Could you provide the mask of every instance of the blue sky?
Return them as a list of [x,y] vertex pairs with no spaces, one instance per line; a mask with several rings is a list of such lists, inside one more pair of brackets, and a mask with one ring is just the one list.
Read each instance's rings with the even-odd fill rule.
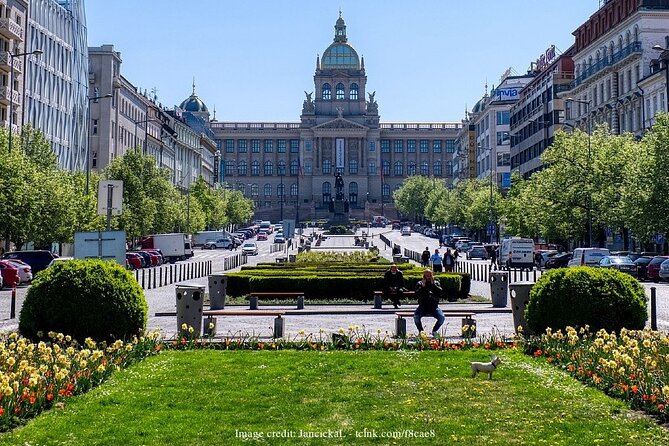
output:
[[316,57],[332,43],[339,8],[346,23],[349,42],[365,60],[368,92],[375,91],[382,122],[459,122],[484,93],[486,81],[489,88],[498,84],[501,75],[510,66],[516,74],[524,74],[531,63],[553,44],[563,52],[574,42],[572,32],[598,9],[600,0],[563,0],[559,2],[540,0],[472,0],[463,2],[443,0],[410,1],[406,0],[254,0],[86,0],[88,46],[111,44],[123,55],[122,74],[141,90],[156,88],[159,102],[170,108],[190,95],[194,78],[198,94],[220,121],[298,121],[306,91],[314,91],[313,79]]

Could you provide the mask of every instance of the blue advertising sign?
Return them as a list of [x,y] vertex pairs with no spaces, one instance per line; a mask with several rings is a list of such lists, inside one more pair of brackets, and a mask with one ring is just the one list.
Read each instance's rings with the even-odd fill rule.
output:
[[510,188],[511,186],[511,173],[509,172],[503,172],[501,178],[501,186],[504,188]]

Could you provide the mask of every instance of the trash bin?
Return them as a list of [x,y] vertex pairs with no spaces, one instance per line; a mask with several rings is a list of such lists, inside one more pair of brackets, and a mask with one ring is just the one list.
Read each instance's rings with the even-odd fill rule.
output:
[[182,285],[176,285],[176,292],[177,332],[181,333],[181,328],[183,324],[193,327],[194,332],[199,336],[202,331],[202,319],[203,303],[205,288],[204,286]]
[[509,283],[508,272],[504,271],[492,271],[490,274],[490,284],[492,303],[492,307],[506,307],[507,305],[508,281]]
[[518,333],[518,327],[523,326],[523,333],[527,334],[531,334],[529,329],[528,329],[524,314],[525,309],[529,300],[530,292],[534,284],[533,282],[519,282],[509,285],[510,295],[515,332]]
[[208,276],[208,284],[210,303],[210,309],[215,310],[224,309],[225,303],[225,299],[227,283],[227,277],[223,274],[212,274]]

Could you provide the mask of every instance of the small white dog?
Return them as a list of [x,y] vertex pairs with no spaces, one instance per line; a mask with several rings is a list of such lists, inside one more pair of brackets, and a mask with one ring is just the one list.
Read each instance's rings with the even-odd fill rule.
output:
[[494,356],[491,361],[487,363],[477,362],[471,362],[470,365],[472,372],[472,378],[476,377],[479,372],[487,372],[490,380],[491,379],[493,372],[502,361],[496,356]]

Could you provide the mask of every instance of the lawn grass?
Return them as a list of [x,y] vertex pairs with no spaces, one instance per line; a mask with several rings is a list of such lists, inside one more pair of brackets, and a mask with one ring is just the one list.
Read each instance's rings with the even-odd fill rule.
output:
[[[54,409],[13,432],[0,435],[0,445],[202,445],[267,444],[354,445],[363,444],[434,445],[650,445],[669,445],[669,432],[648,418],[632,412],[621,402],[585,386],[540,359],[529,357],[515,350],[497,351],[503,361],[491,382],[482,376],[471,379],[468,361],[490,359],[490,351],[480,350],[439,352],[373,351],[197,351],[167,351],[114,375],[111,380],[87,394],[70,400],[63,409]],[[300,438],[300,432],[341,435],[333,438]],[[403,436],[395,439],[380,437],[388,432]],[[286,435],[291,438],[268,438],[271,432]],[[242,433],[257,437],[245,441]]]

